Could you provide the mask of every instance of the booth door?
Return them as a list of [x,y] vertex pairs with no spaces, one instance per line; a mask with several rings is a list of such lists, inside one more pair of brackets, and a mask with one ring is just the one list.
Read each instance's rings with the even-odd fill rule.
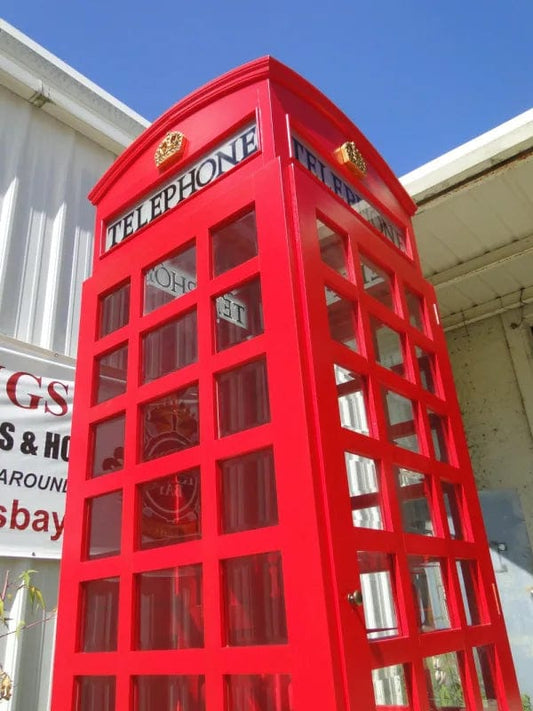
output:
[[[446,707],[480,709],[482,700],[492,708],[504,708],[497,670],[499,665],[496,643],[504,633],[502,625],[489,626],[500,615],[485,545],[485,537],[443,336],[439,323],[434,293],[410,255],[412,234],[406,232],[404,252],[302,168],[294,165],[294,187],[298,201],[301,259],[309,317],[309,346],[316,387],[316,415],[319,422],[326,504],[345,664],[345,679],[350,710],[358,709],[367,694],[378,708],[438,709]],[[500,654],[507,655],[505,641]]]

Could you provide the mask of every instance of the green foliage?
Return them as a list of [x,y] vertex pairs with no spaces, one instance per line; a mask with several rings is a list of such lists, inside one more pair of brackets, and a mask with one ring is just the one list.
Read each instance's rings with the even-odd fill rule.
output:
[[528,694],[523,694],[521,698],[523,707],[523,711],[533,711],[533,708],[531,698]]

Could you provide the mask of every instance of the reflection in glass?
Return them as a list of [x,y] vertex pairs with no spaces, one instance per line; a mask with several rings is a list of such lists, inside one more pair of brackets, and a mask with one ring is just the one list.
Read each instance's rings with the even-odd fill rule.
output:
[[436,459],[443,462],[448,463],[449,461],[448,450],[448,425],[447,418],[429,410],[428,411],[428,416],[431,435]]
[[87,539],[87,558],[93,559],[120,553],[122,504],[122,490],[88,499],[87,504],[88,513],[87,522],[88,528]]
[[418,452],[419,448],[416,424],[414,417],[414,409],[412,401],[392,391],[384,390],[384,399],[387,433],[389,441],[399,446],[414,452]]
[[202,588],[202,566],[198,564],[136,574],[138,604],[137,639],[137,649],[143,650],[166,649],[184,649],[204,647]]
[[357,527],[376,529],[383,529],[383,523],[376,461],[350,452],[345,452],[345,461],[352,512],[353,525]]
[[358,552],[358,562],[360,574],[361,590],[363,597],[363,606],[368,639],[379,639],[399,635],[399,629],[396,606],[394,559],[392,555],[379,552]]
[[474,661],[482,699],[482,707],[491,711],[497,711],[500,707],[498,703],[495,679],[496,679],[496,671],[494,649],[492,646],[482,646],[473,648]]
[[415,347],[416,357],[419,368],[421,382],[422,386],[429,392],[436,394],[435,362],[435,358],[434,354],[425,351],[417,346]]
[[396,707],[403,706],[407,707],[409,702],[406,683],[404,666],[399,664],[372,670],[372,677],[376,706],[389,706]]
[[196,288],[196,247],[192,245],[169,257],[146,272],[144,276],[144,314],[149,313],[161,306],[171,302]]
[[450,628],[450,620],[447,605],[447,598],[442,569],[442,562],[436,558],[420,556],[410,556],[408,560],[411,578],[412,589],[414,594],[420,632],[428,632],[436,630]]
[[364,289],[371,296],[388,308],[394,310],[392,287],[390,276],[384,271],[378,267],[365,257],[361,255],[360,259],[361,263]]
[[366,384],[364,378],[358,374],[350,371],[338,365],[334,365],[334,369],[341,425],[346,428],[362,434],[368,435],[369,431],[366,407]]
[[259,528],[277,524],[278,518],[273,452],[269,449],[250,453],[219,462],[221,489],[221,496],[222,532],[229,533]]
[[193,540],[201,537],[201,517],[200,472],[199,468],[186,471],[149,481],[138,486],[138,509],[141,519],[139,528],[140,548],[145,549]]
[[222,561],[224,604],[227,644],[234,646],[283,644],[287,643],[287,629],[285,612],[284,591],[281,557],[280,552],[271,552],[229,559]]
[[325,296],[327,305],[330,334],[333,339],[343,344],[349,348],[355,351],[357,350],[357,341],[356,337],[357,325],[356,307],[354,303],[343,298],[335,292],[327,287],[325,287]]
[[194,711],[205,711],[205,677],[197,675],[178,676],[160,675],[134,677],[136,689],[136,700],[134,711]]
[[446,513],[451,538],[460,539],[464,539],[464,532],[462,520],[463,516],[462,509],[462,490],[460,485],[449,482],[442,481],[441,483]]
[[256,222],[255,211],[252,211],[223,227],[212,231],[212,259],[214,276],[217,276],[242,263],[256,256],[258,252]]
[[263,318],[260,283],[258,278],[237,287],[231,291],[216,298],[214,307],[215,321],[216,344],[219,351],[263,333]]
[[346,238],[335,232],[321,221],[317,219],[316,223],[319,241],[321,257],[323,262],[345,277],[347,276],[346,257]]
[[199,435],[198,420],[199,416],[198,393],[198,386],[195,384],[171,394],[145,404],[141,407],[143,427],[143,445],[142,460],[147,461],[179,451],[197,445],[199,441]]
[[102,337],[122,327],[128,323],[129,319],[130,289],[130,283],[124,284],[112,292],[100,298],[100,319],[99,336]]
[[127,346],[123,346],[98,358],[96,362],[96,401],[99,403],[126,392],[128,352]]
[[123,413],[119,416],[100,422],[93,426],[92,434],[93,436],[93,447],[92,476],[95,477],[110,473],[122,469],[124,465],[124,449],[125,417]]
[[409,315],[409,320],[412,326],[421,330],[423,330],[423,305],[421,297],[415,294],[406,288],[405,292],[407,307]]
[[86,652],[93,652],[114,651],[117,647],[119,588],[119,577],[89,581],[82,584],[83,618],[81,640],[82,644],[81,651]]
[[249,675],[233,675],[225,677],[226,703],[224,707],[225,711],[250,711],[254,710],[261,711],[295,711],[291,699],[291,679],[289,675],[281,674],[251,674]]
[[270,411],[266,367],[265,358],[250,362],[232,370],[217,375],[217,394],[219,435],[224,436],[266,423],[270,421]]
[[434,534],[431,511],[431,503],[432,499],[430,478],[423,474],[403,468],[397,466],[396,470],[398,490],[398,498],[400,504],[403,528],[405,532],[431,536]]
[[376,360],[383,366],[403,377],[405,374],[404,360],[401,337],[398,333],[377,319],[370,317],[370,322]]
[[76,711],[115,711],[115,677],[109,676],[84,676],[76,678]]
[[468,625],[476,625],[481,623],[480,610],[478,604],[478,599],[479,584],[477,572],[477,563],[472,560],[457,560],[456,564],[459,581],[464,607],[466,619]]
[[162,326],[149,332],[143,336],[143,364],[142,368],[143,376],[143,382],[149,382],[197,361],[197,324],[196,311],[194,310],[178,318],[166,323]]
[[424,659],[425,666],[429,673],[426,675],[427,683],[427,688],[431,706],[436,709],[444,708],[465,709],[465,704],[457,655],[454,651],[449,653],[432,656]]

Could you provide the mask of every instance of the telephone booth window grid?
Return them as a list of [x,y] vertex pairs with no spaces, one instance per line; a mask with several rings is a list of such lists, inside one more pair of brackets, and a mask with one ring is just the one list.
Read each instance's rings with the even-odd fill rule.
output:
[[[124,469],[124,446],[127,418],[136,417],[141,438],[134,467],[176,456],[202,442],[202,414],[199,407],[199,391],[205,384],[194,378],[199,357],[197,284],[203,277],[196,270],[198,236],[156,264],[145,267],[140,284],[142,292],[137,294],[128,285],[127,298],[142,307],[127,340],[111,349],[106,345],[111,337],[108,314],[113,292],[107,294],[100,309],[102,354],[95,354],[93,402],[101,412],[121,408],[125,389],[161,393],[156,397],[141,397],[134,411],[129,407],[92,424],[92,447],[88,470],[90,478],[118,474]],[[232,221],[209,231],[212,272],[210,279],[211,360],[228,351],[232,366],[212,371],[212,395],[216,418],[213,438],[241,437],[244,431],[270,423],[266,354],[260,344],[254,357],[234,358],[233,351],[262,335],[264,329],[257,259],[258,250],[254,210],[249,209],[235,219],[236,231],[232,238]],[[220,559],[222,617],[220,621],[223,638],[228,646],[287,645],[288,638],[284,596],[282,553],[277,549]],[[144,650],[202,648],[204,644],[202,598],[204,586],[201,559],[186,552],[187,565],[136,572],[132,582],[136,613],[133,649]],[[135,493],[137,519],[132,550],[157,552],[178,544],[182,549],[202,537],[202,475],[200,466],[142,480],[136,474]],[[219,460],[216,466],[219,533],[241,536],[260,528],[278,526],[274,452],[267,438],[263,447],[237,455]],[[283,697],[281,708],[292,711],[290,675],[230,675],[226,679],[227,703],[246,711],[251,701],[271,704]],[[121,551],[120,522],[110,527],[105,516],[98,514],[98,526],[92,523],[100,509],[121,506],[122,491],[88,499],[87,557],[105,561]],[[203,708],[202,694],[192,676],[163,679],[163,691],[155,692],[149,677],[138,677],[133,690],[137,708],[149,710],[151,699],[164,696],[192,704],[191,708]],[[78,682],[80,710],[95,697],[112,708],[113,683],[85,676]],[[86,615],[90,604],[81,608],[80,638],[86,652],[114,649],[116,630],[104,634],[103,642],[90,642],[88,634],[97,622]],[[101,587],[119,579],[111,577],[85,584],[84,599],[94,602]],[[108,616],[117,602],[118,584],[112,597],[100,597],[102,613]],[[137,378],[126,358],[134,338],[138,344]],[[256,499],[255,506],[241,506],[251,492]],[[121,383],[113,388],[106,383],[114,378]],[[222,292],[217,282],[228,286]]]
[[[478,582],[477,562],[463,559],[446,544],[441,557],[409,555],[385,538],[381,544],[379,537],[395,530],[412,537],[406,551],[415,551],[420,535],[440,541],[464,540],[468,522],[454,457],[453,435],[448,423],[447,406],[440,379],[439,364],[433,345],[431,320],[425,299],[411,287],[372,258],[367,245],[363,253],[350,231],[337,228],[328,220],[328,235],[335,234],[338,255],[335,261],[322,248],[325,211],[319,211],[316,220],[339,414],[339,424],[343,432],[344,452],[352,524],[354,535],[367,636],[375,646],[390,638],[402,639],[449,630],[451,635],[463,626],[471,627],[488,621]],[[460,684],[466,673],[465,652],[460,645],[458,651],[425,658],[428,699],[439,709],[449,693],[464,701]],[[412,664],[401,664],[372,671],[376,706],[409,706],[413,697],[410,679]],[[376,460],[367,454],[374,450],[358,438],[362,436],[391,442],[394,451]],[[337,320],[332,328],[331,303],[344,297],[349,292],[352,309],[343,308],[344,331]],[[333,269],[347,281],[344,286],[329,270]],[[364,541],[378,545],[374,550],[360,547]],[[354,333],[351,341],[345,342],[338,334]],[[453,472],[453,480],[446,480],[443,466]],[[356,293],[347,277],[355,273]],[[438,671],[444,665],[451,671],[448,677]],[[372,531],[373,539],[363,534],[364,530]],[[411,591],[398,597],[398,589]],[[440,463],[436,470],[432,461]]]

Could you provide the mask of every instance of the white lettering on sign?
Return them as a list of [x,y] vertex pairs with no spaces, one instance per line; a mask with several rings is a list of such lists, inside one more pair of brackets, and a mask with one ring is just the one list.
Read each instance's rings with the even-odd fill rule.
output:
[[[163,262],[146,273],[146,282],[152,286],[171,295],[176,298],[185,294],[196,288],[196,281],[188,274],[172,266],[168,263]],[[217,316],[244,329],[248,329],[247,309],[246,305],[230,293],[226,293],[216,299],[216,306]]]
[[186,199],[234,168],[251,155],[258,151],[257,125],[249,125],[217,147],[171,181],[137,204],[131,209],[107,226],[104,252],[108,251],[160,216],[173,209]]
[[294,157],[333,192],[405,254],[406,250],[405,236],[403,231],[359,194],[333,171],[326,162],[321,160],[300,140],[292,136]]

